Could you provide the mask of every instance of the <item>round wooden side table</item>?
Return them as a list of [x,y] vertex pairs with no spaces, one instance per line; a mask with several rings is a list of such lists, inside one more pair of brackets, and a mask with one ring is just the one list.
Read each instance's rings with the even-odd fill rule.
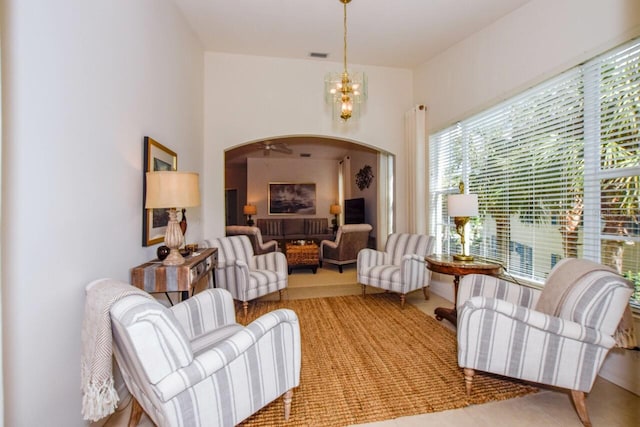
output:
[[432,254],[425,257],[427,268],[433,272],[450,275],[454,275],[454,304],[453,308],[440,307],[436,308],[434,312],[437,320],[448,319],[452,324],[457,325],[457,308],[456,310],[458,288],[460,277],[469,274],[482,274],[494,276],[498,276],[502,268],[499,264],[483,261],[476,260],[470,261],[460,261],[454,260],[452,255]]

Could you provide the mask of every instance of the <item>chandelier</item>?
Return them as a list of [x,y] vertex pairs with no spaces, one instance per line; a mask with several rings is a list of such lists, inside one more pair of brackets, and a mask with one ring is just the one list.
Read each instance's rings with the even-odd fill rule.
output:
[[365,74],[360,72],[349,74],[347,67],[347,5],[352,0],[337,0],[344,4],[344,51],[343,60],[344,68],[342,72],[328,73],[325,78],[325,101],[332,105],[333,117],[346,121],[353,116],[356,117],[360,114],[360,104],[366,100],[367,96],[367,83]]

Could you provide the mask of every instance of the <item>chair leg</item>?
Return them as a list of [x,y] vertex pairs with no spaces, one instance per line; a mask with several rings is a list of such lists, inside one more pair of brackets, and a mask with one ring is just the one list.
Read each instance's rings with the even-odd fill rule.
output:
[[361,287],[362,285],[362,296],[365,297],[366,291],[366,285],[362,284]]
[[404,308],[406,300],[406,294],[401,294],[400,297],[400,304],[402,309]]
[[132,406],[129,420],[128,427],[135,427],[138,425],[142,415],[144,411],[143,409],[135,397],[131,396],[132,402]]
[[339,265],[339,273],[341,274],[343,273],[343,269],[342,265]]
[[585,427],[591,427],[592,425],[589,418],[588,412],[586,406],[585,397],[585,393],[581,391],[575,390],[571,390],[571,396],[580,420]]
[[430,291],[429,287],[426,286],[421,289],[423,289],[423,293],[425,297],[425,300],[429,300],[430,298]]
[[468,368],[464,368],[463,370],[467,396],[470,396],[472,387],[472,383],[475,373],[474,369]]
[[245,321],[248,316],[248,301],[244,301],[242,302],[243,312],[244,315]]
[[289,389],[284,395],[284,419],[286,422],[289,418],[291,410],[292,399],[293,395],[293,389]]

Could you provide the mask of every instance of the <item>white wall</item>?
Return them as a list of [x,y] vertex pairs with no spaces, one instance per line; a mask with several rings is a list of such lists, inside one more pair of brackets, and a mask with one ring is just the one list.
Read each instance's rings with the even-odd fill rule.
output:
[[[412,76],[410,70],[376,67],[362,67],[350,64],[350,68],[366,71],[369,81],[369,100],[359,122],[350,122],[345,125],[331,122],[330,109],[324,103],[323,90],[325,72],[340,70],[341,64],[321,61],[283,59],[215,53],[205,53],[205,60],[205,193],[205,210],[206,214],[205,235],[222,235],[224,228],[223,182],[218,179],[224,167],[224,150],[252,141],[291,135],[311,135],[328,136],[364,144],[396,154],[399,162],[403,161],[404,129],[403,114],[412,107]],[[402,230],[405,212],[400,211],[398,226]],[[404,187],[398,187],[398,197],[400,201],[404,199]]]
[[640,0],[608,0],[604,1],[564,0],[560,1],[534,0],[418,67],[414,75],[414,99],[427,106],[429,132],[437,130],[480,111],[555,75],[629,39],[640,34]]
[[[566,0],[553,2],[548,0],[534,0],[488,27],[459,43],[416,69],[414,75],[414,99],[427,105],[429,132],[433,132],[497,103],[640,34],[640,0],[614,0],[600,1]],[[640,393],[640,359],[634,351],[616,351],[607,358],[601,372],[604,377],[636,393]],[[451,277],[434,274],[432,291],[453,300]]]
[[[87,424],[81,419],[80,368],[80,337],[86,283],[107,276],[128,281],[130,268],[154,256],[156,247],[141,247],[143,137],[148,134],[178,153],[178,168],[202,172],[203,51],[171,0],[54,1],[6,0],[3,5],[2,37],[3,94],[2,283],[5,408],[4,426],[78,426]],[[189,236],[201,236],[200,208],[189,209]]]
[[306,183],[316,183],[316,214],[295,215],[302,217],[330,218],[329,207],[336,200],[338,189],[338,164],[336,160],[320,159],[255,158],[249,158],[247,162],[247,199],[249,203],[256,205],[258,213],[254,218],[269,218],[268,191],[268,183],[273,182]]

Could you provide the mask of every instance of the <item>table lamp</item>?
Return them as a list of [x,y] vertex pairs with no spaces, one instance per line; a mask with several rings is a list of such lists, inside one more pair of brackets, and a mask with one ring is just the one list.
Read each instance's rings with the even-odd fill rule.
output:
[[333,204],[331,205],[330,206],[330,214],[334,215],[334,219],[332,220],[333,228],[334,233],[337,232],[338,226],[338,215],[342,213],[340,204]]
[[252,215],[256,215],[257,213],[257,207],[254,205],[247,204],[249,205],[244,205],[243,209],[243,213],[247,216],[247,220],[246,223],[249,227],[254,225],[254,221],[252,219]]
[[463,194],[464,190],[464,184],[460,182],[460,194],[453,195],[449,195],[447,200],[448,206],[448,212],[449,216],[454,217],[454,223],[456,227],[456,232],[460,235],[462,250],[462,254],[457,254],[453,255],[454,260],[461,261],[473,261],[473,256],[465,254],[465,226],[469,221],[470,217],[478,215],[478,199],[477,194]]
[[195,207],[200,204],[198,173],[171,171],[146,172],[146,192],[145,209],[154,209],[169,208],[169,217],[164,240],[166,246],[170,248],[170,253],[163,261],[163,265],[171,266],[180,265],[185,261],[178,249],[183,244],[184,236],[177,220],[177,208]]

